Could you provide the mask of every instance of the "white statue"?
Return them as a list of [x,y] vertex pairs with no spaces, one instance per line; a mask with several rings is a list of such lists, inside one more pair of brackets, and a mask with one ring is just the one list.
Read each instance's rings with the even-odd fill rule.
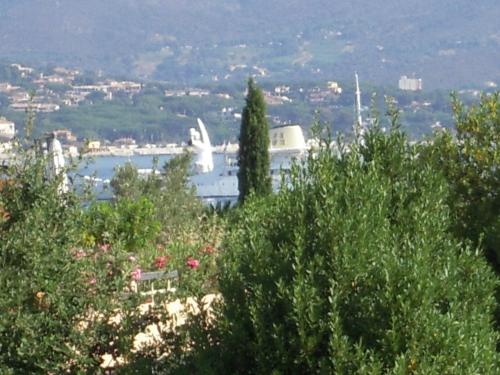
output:
[[192,145],[194,149],[194,153],[196,154],[196,158],[194,162],[194,166],[197,173],[207,173],[212,171],[214,167],[213,160],[212,152],[212,148],[205,125],[199,117],[197,120],[199,131],[194,128],[190,128],[190,145]]
[[61,144],[57,139],[53,133],[47,139],[48,164],[47,165],[47,177],[50,181],[60,177],[62,173],[62,179],[58,188],[59,193],[67,193],[69,189],[68,186],[68,178],[65,171],[65,161]]

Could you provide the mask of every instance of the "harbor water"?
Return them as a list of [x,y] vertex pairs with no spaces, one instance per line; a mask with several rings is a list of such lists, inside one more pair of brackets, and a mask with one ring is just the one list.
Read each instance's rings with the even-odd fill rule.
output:
[[[130,163],[140,170],[149,170],[153,168],[157,159],[157,169],[161,170],[167,161],[175,156],[171,155],[162,155],[158,156],[148,155],[135,155],[131,156],[98,156],[86,159],[81,162],[75,177],[76,184],[91,183],[98,199],[112,199],[112,192],[109,183],[118,167]],[[238,195],[237,168],[235,165],[236,155],[213,154],[214,167],[213,171],[206,173],[192,174],[189,181],[194,185],[198,196],[208,202],[229,201],[235,200]],[[280,180],[279,173],[280,169],[288,169],[292,159],[291,155],[281,154],[274,154],[271,158],[271,169],[273,176],[273,185],[276,189]]]

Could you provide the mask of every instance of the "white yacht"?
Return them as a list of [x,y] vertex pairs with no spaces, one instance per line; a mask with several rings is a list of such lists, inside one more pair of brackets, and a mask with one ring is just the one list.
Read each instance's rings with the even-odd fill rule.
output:
[[300,125],[282,125],[271,128],[269,133],[270,141],[270,147],[269,149],[270,153],[280,153],[303,154],[307,149],[307,145]]

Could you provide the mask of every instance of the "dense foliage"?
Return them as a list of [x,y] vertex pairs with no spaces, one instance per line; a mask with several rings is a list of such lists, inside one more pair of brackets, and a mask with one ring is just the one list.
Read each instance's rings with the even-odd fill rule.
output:
[[262,91],[256,85],[251,77],[248,82],[248,91],[246,100],[246,104],[243,110],[240,133],[238,160],[239,169],[238,176],[239,202],[244,202],[247,197],[251,194],[262,196],[271,193],[270,165],[269,150],[269,128],[266,117],[266,107]]
[[[104,355],[120,363],[125,371],[133,371],[148,358],[152,360],[147,346],[138,350],[137,341],[149,325],[172,320],[164,305],[182,296],[191,296],[197,293],[205,294],[213,290],[212,276],[218,231],[216,218],[207,216],[193,193],[186,189],[186,168],[190,158],[173,159],[165,169],[163,178],[149,181],[150,188],[133,194],[128,186],[122,186],[116,202],[83,203],[73,192],[62,195],[58,192],[59,181],[47,180],[47,157],[34,152],[30,141],[18,148],[18,155],[2,173],[0,201],[0,345],[0,370],[1,374],[100,373],[105,362]],[[185,280],[177,288],[175,296],[170,293],[156,295],[157,304],[150,304],[150,299],[132,291],[145,288],[136,285],[143,272],[176,270]],[[167,280],[155,280],[156,288],[165,290],[169,285]],[[129,177],[135,185],[142,182]],[[115,180],[115,187],[121,184]]]
[[[499,335],[492,325],[500,306],[494,295],[500,281],[482,255],[498,268],[499,218],[498,132],[499,94],[487,96],[469,109],[454,100],[457,128],[456,141],[447,131],[435,135],[429,142],[413,145],[399,129],[397,112],[393,107],[390,133],[380,130],[377,120],[362,142],[348,145],[326,139],[321,148],[293,166],[289,179],[277,194],[247,195],[244,204],[224,212],[224,218],[203,207],[188,183],[190,155],[174,158],[149,176],[141,176],[131,163],[118,169],[111,183],[115,196],[111,202],[82,202],[74,192],[60,194],[59,180],[47,180],[47,157],[34,151],[33,142],[25,141],[16,150],[18,155],[2,173],[0,183],[0,366],[1,374],[104,373],[104,354],[113,359],[117,373],[286,374],[292,373],[343,374],[496,374],[500,372]],[[180,277],[173,281],[175,289],[164,279],[144,284],[139,277],[147,271],[175,271]],[[138,347],[137,340],[157,331],[155,339]],[[154,295],[140,294],[150,286],[163,291]],[[28,117],[27,135],[31,134],[32,117]]]
[[449,192],[446,180],[427,162],[418,156],[418,147],[410,146],[404,135],[394,128],[388,136],[375,129],[365,137],[365,145],[358,148],[334,150],[328,148],[308,158],[307,162],[293,170],[289,187],[270,198],[249,200],[241,210],[226,240],[220,279],[220,288],[224,303],[218,311],[216,326],[193,354],[190,371],[210,369],[214,373],[265,374],[313,373],[324,374],[412,374],[499,373],[499,360],[496,348],[498,337],[492,325],[496,279],[479,251],[454,238],[448,230],[451,223],[450,211],[446,204]]
[[48,182],[45,178],[45,160],[28,152],[10,166],[5,172],[0,201],[3,216],[0,223],[0,257],[1,261],[0,284],[0,372],[5,373],[61,373],[65,371],[88,370],[98,367],[101,351],[114,336],[106,331],[107,319],[120,305],[117,296],[126,285],[128,276],[125,253],[120,254],[120,243],[111,248],[103,248],[101,244],[84,248],[80,246],[82,218],[80,203],[72,193],[61,197],[58,193],[58,181]]
[[423,154],[435,163],[436,168],[444,174],[449,184],[451,191],[449,203],[453,217],[452,230],[460,238],[468,239],[477,244],[482,244],[488,257],[499,273],[500,271],[500,152],[498,146],[500,142],[500,93],[487,96],[483,96],[479,103],[467,108],[454,97],[453,103],[456,120],[456,141],[448,131],[437,134],[429,145],[423,147]]
[[147,176],[139,176],[136,168],[130,163],[118,168],[111,182],[118,204],[122,201],[139,201],[146,198],[155,208],[145,215],[158,221],[162,225],[158,236],[164,241],[179,240],[184,239],[188,240],[192,233],[197,231],[200,225],[200,220],[204,220],[201,215],[203,208],[201,201],[197,198],[195,189],[190,185],[188,178],[191,172],[191,155],[183,154],[167,161],[161,169],[155,166],[152,173]]

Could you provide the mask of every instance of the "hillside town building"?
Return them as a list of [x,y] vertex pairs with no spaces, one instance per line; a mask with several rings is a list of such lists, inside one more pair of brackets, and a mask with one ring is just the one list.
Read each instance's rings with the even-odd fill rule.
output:
[[0,117],[0,142],[4,142],[9,141],[15,136],[15,126],[14,122],[10,121],[3,117]]
[[400,90],[411,91],[421,91],[422,89],[422,79],[412,78],[408,78],[408,77],[404,75],[400,77],[398,86]]

